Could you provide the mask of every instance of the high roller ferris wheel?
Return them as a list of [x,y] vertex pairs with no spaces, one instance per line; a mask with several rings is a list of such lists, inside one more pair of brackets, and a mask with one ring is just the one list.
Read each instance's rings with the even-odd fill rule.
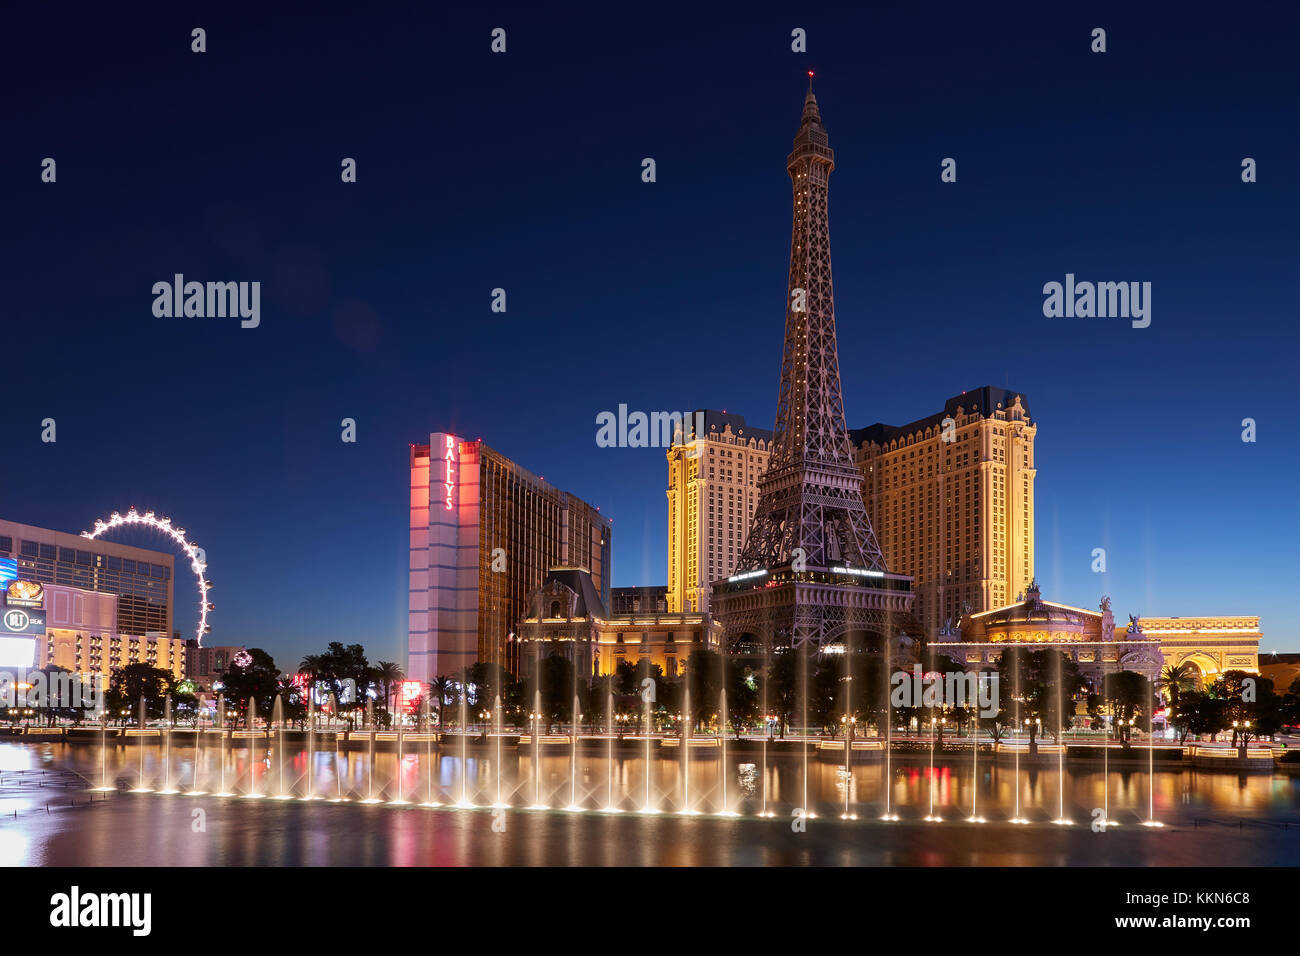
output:
[[135,525],[150,527],[167,535],[181,547],[190,561],[190,566],[196,577],[199,589],[199,618],[196,633],[196,641],[201,646],[204,635],[210,632],[207,615],[216,607],[207,598],[212,585],[206,576],[206,553],[186,537],[185,529],[173,525],[170,517],[157,517],[153,510],[141,514],[133,506],[125,515],[115,511],[106,519],[96,519],[92,532],[82,532],[82,537],[92,540],[118,528]]

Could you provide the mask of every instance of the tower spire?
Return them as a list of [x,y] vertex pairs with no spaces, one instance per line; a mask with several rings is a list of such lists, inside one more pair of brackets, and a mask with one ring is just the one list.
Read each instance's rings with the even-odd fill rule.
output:
[[[845,629],[849,612],[910,609],[910,577],[889,574],[861,496],[862,475],[855,463],[846,427],[837,346],[828,221],[828,184],[835,161],[811,86],[811,71],[802,117],[786,166],[793,186],[793,211],[784,346],[775,426],[767,472],[758,481],[759,496],[751,528],[731,579],[715,586],[715,612],[727,628],[748,623],[747,615],[733,616],[745,603],[739,592],[755,586],[767,588],[766,604],[775,612],[780,604],[773,587],[781,580],[790,581],[788,630],[793,643],[822,642]],[[810,573],[821,587],[815,594],[802,586]]]

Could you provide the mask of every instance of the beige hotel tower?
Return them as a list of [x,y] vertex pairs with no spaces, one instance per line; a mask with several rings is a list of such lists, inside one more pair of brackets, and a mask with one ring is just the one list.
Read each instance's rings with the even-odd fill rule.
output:
[[767,467],[771,430],[748,427],[741,416],[709,409],[690,416],[693,421],[704,421],[704,435],[687,434],[684,441],[675,441],[666,454],[669,463],[668,512],[668,612],[673,613],[708,613],[712,582],[731,573],[748,534],[757,499],[757,479]]
[[[913,613],[932,639],[949,618],[955,622],[965,607],[973,613],[1004,606],[1020,597],[1034,577],[1034,425],[1022,394],[988,386],[949,398],[940,412],[903,426],[877,424],[849,433],[863,477],[863,499],[889,568],[914,577]],[[731,574],[749,529],[757,497],[757,480],[767,466],[771,433],[747,426],[740,415],[704,411],[705,435],[688,435],[669,449],[668,607],[671,612],[708,612],[711,582]]]

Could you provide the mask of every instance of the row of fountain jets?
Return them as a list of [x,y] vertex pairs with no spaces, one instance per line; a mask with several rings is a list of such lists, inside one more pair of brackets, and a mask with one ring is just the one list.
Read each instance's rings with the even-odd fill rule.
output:
[[[307,795],[295,798],[286,782],[284,766],[284,727],[282,698],[275,697],[271,724],[278,728],[278,759],[279,791],[273,799],[349,801],[343,792],[342,775],[336,772],[336,795],[330,799],[316,793],[314,760],[316,728],[314,703],[308,695]],[[510,809],[502,797],[502,709],[499,695],[494,702],[496,792],[493,804],[475,804],[470,798],[466,768],[468,759],[467,703],[461,695],[459,744],[462,768],[459,800],[449,806],[458,809]],[[570,799],[565,811],[583,812],[577,796],[579,708],[575,695],[570,740]],[[182,793],[171,784],[172,709],[170,696],[165,700],[162,736],[163,766],[162,794]],[[269,795],[258,791],[256,774],[250,771],[248,790],[240,795],[228,789],[226,769],[226,733],[220,733],[220,779],[215,796],[259,799]],[[624,812],[614,802],[613,787],[614,745],[615,737],[612,693],[607,699],[608,794],[602,813]],[[722,732],[719,771],[722,798],[719,816],[741,816],[729,804],[727,780],[727,736]],[[651,734],[644,736],[645,756],[644,800],[640,812],[650,814],[661,812],[651,799]],[[375,804],[385,802],[374,794],[374,779],[376,732],[368,733],[367,796],[360,803]],[[404,729],[399,721],[396,732],[398,797],[387,802],[391,805],[408,805],[400,772],[404,750]],[[1056,825],[1072,825],[1064,810],[1064,747],[1057,748],[1060,785]],[[934,806],[934,734],[932,725],[930,740],[930,794],[926,822],[944,822]],[[202,737],[201,731],[194,736],[196,752],[190,790],[183,792],[194,797],[207,793],[198,788]],[[534,802],[527,810],[554,809],[542,801],[541,760],[534,759]],[[767,802],[767,735],[762,744],[762,803],[759,817],[773,817]],[[806,818],[815,816],[808,808],[808,738],[803,740],[803,809],[796,811]],[[101,784],[94,791],[113,791],[108,778],[107,751],[107,727],[101,735]],[[156,792],[145,783],[145,748],[141,743],[138,785],[131,793]],[[685,773],[682,815],[699,815],[690,800],[690,774]],[[965,822],[986,823],[978,808],[978,786],[972,786],[971,811]],[[886,786],[884,812],[879,819],[892,822],[901,819],[890,806],[890,789]],[[433,772],[428,773],[428,793],[422,807],[443,807],[434,796]],[[1028,825],[1030,821],[1021,814],[1020,793],[1017,786],[1014,816],[1007,822]],[[887,720],[884,753],[886,779],[890,774],[890,724]],[[250,734],[255,732],[257,719],[256,702],[250,698],[247,719]],[[690,727],[688,721],[683,732],[682,758],[690,759]],[[846,785],[842,819],[858,819],[851,809],[849,789]],[[1109,818],[1109,782],[1100,826],[1119,826]],[[1153,791],[1151,787],[1149,815],[1143,826],[1161,827],[1154,814]],[[845,739],[844,775],[850,775],[852,742]],[[972,780],[978,780],[979,745],[972,748]],[[366,726],[374,728],[374,698],[368,700]],[[424,734],[428,758],[432,766],[434,733]],[[146,727],[146,704],[143,695],[139,703],[139,727]],[[225,728],[225,701],[218,699],[218,726]],[[429,701],[423,701],[422,726],[429,726]],[[727,714],[725,689],[721,692],[719,713]],[[650,706],[647,700],[644,717],[647,729],[650,725]],[[534,741],[540,748],[540,727],[535,724]],[[1019,751],[1015,755],[1015,775],[1019,776]],[[540,692],[535,700],[535,711],[541,711]],[[690,713],[689,688],[685,699],[686,713]]]

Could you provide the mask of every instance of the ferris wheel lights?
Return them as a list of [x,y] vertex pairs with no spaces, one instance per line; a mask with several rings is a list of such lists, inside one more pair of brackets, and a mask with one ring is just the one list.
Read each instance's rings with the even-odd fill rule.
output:
[[124,517],[120,512],[112,512],[107,522],[100,518],[95,521],[93,532],[83,532],[83,537],[94,539],[106,532],[127,524],[143,524],[154,528],[167,535],[180,546],[190,560],[191,568],[197,577],[200,593],[199,609],[200,613],[196,636],[201,640],[202,636],[212,631],[207,622],[207,615],[214,607],[206,598],[212,584],[205,578],[206,562],[199,560],[201,549],[187,539],[183,528],[171,526],[171,517],[165,516],[159,520],[154,511],[148,511],[141,515],[133,505]]

